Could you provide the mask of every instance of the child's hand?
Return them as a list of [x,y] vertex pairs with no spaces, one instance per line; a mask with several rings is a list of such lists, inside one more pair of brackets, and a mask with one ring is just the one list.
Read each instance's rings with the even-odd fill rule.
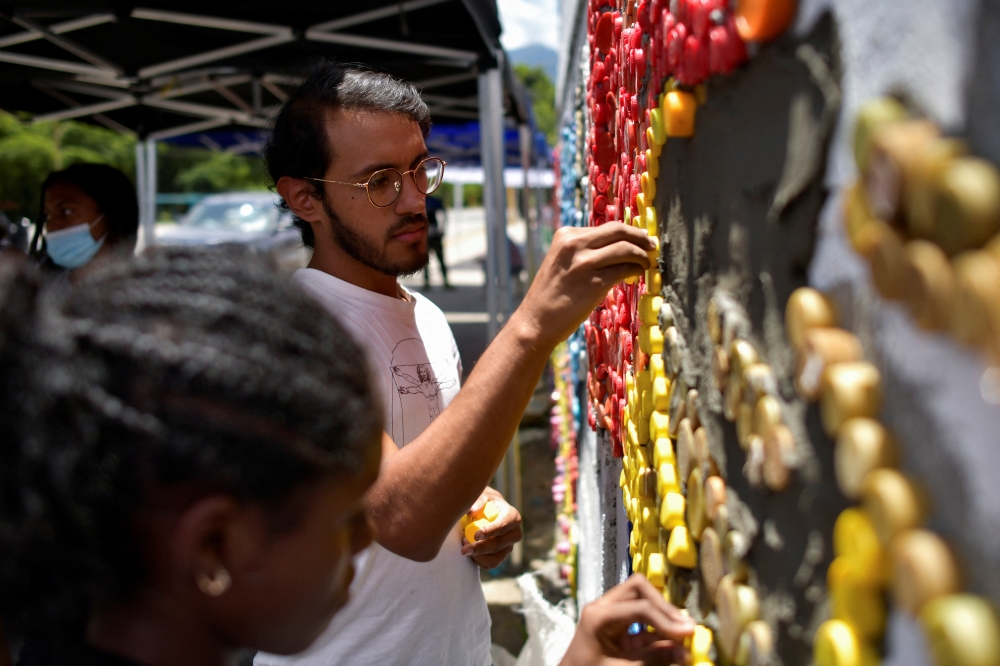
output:
[[[560,666],[624,666],[628,664],[687,664],[687,651],[683,646],[683,639],[693,634],[695,625],[692,619],[663,599],[661,593],[640,574],[635,574],[624,583],[612,589],[596,601],[584,607],[575,635]],[[653,628],[653,632],[644,630],[635,635],[629,635],[628,630],[633,623],[641,623]]]

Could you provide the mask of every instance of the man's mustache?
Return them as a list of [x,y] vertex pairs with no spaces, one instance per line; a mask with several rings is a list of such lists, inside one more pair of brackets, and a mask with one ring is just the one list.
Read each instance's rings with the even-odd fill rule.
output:
[[428,221],[426,214],[412,214],[404,217],[390,228],[387,232],[386,237],[388,239],[392,237],[407,227],[417,224],[422,224],[426,225]]

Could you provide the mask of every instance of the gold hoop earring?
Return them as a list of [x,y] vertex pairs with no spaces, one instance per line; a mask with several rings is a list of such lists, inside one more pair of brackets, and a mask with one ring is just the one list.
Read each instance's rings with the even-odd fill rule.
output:
[[197,582],[199,589],[208,596],[218,597],[225,593],[232,586],[232,580],[230,575],[226,569],[220,567],[213,575],[203,574],[199,575]]

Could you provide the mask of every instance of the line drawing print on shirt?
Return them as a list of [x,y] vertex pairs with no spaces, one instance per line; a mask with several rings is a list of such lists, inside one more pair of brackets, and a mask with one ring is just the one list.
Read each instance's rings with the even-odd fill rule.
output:
[[400,443],[405,442],[405,416],[406,410],[402,409],[403,395],[422,395],[426,403],[428,414],[428,422],[434,420],[441,411],[441,390],[452,388],[457,382],[453,379],[438,380],[431,361],[413,363],[415,353],[419,347],[420,355],[426,360],[426,354],[422,340],[415,338],[407,338],[399,342],[394,349],[391,364],[391,373],[400,403],[403,431],[403,440],[395,440]]

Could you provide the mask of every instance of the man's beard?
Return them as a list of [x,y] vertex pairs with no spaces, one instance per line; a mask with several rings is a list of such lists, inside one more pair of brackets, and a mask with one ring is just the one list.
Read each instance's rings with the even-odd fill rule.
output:
[[391,262],[386,256],[385,248],[390,238],[400,230],[417,222],[427,223],[426,215],[407,215],[389,229],[386,234],[382,248],[378,248],[365,238],[344,224],[338,215],[333,210],[325,199],[321,202],[330,221],[333,240],[352,258],[375,270],[394,277],[405,277],[419,272],[428,264],[429,254],[426,248],[423,253],[408,263]]

